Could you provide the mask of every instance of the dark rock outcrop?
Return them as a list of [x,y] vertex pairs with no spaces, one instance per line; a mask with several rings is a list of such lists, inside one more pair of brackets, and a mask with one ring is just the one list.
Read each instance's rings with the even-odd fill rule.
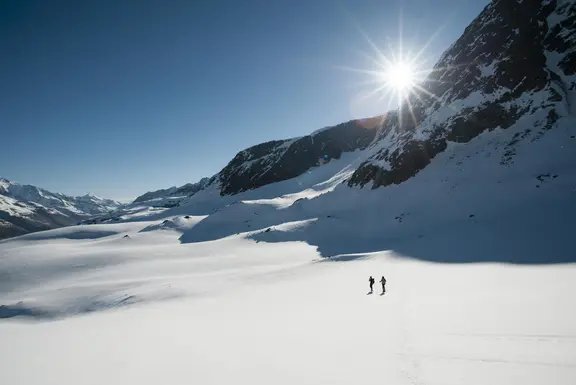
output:
[[351,121],[324,129],[311,135],[296,139],[269,142],[260,144],[239,152],[234,158],[219,174],[219,178],[222,195],[230,195],[260,187],[268,184],[293,178],[324,162],[340,158],[343,152],[349,152],[368,147],[375,138],[378,119],[368,119],[364,121]]

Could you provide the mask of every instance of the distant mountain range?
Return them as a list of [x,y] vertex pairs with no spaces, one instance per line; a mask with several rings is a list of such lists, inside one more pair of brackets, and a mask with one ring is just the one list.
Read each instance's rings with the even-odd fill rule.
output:
[[75,197],[49,191],[35,186],[16,183],[0,177],[0,239],[24,234],[36,231],[45,230],[74,224],[91,217],[101,215],[114,210],[122,205],[114,200],[100,198],[90,194],[79,197]]

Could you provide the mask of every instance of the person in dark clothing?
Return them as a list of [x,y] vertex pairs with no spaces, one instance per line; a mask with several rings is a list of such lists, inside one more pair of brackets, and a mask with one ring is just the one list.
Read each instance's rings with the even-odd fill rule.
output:
[[382,285],[382,295],[384,294],[386,290],[385,289],[386,280],[384,276],[383,275],[380,281],[380,282]]
[[375,280],[372,276],[370,276],[369,281],[370,289],[370,293],[373,293],[373,287]]

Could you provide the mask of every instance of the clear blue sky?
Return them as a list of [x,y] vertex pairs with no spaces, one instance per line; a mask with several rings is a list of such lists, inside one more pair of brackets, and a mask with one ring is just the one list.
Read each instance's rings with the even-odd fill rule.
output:
[[304,135],[322,127],[366,115],[375,115],[386,111],[386,105],[353,103],[366,77],[339,67],[368,68],[371,64],[365,55],[374,55],[361,30],[383,49],[399,40],[399,19],[403,20],[403,45],[419,51],[435,32],[439,31],[424,53],[429,68],[489,1],[485,0],[168,0],[51,1],[7,0],[0,3],[0,176],[76,196],[89,192],[105,197],[127,200],[149,190],[184,184],[218,172],[241,149],[264,141]]

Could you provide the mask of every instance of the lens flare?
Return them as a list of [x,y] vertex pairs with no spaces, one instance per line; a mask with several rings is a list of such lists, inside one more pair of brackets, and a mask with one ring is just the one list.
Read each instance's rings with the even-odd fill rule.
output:
[[383,127],[391,112],[397,110],[398,112],[399,128],[403,126],[402,122],[407,116],[417,126],[417,118],[414,113],[414,103],[422,102],[423,98],[440,100],[440,98],[431,91],[429,84],[442,82],[440,80],[429,76],[443,69],[439,67],[432,68],[428,67],[432,57],[425,58],[427,49],[431,43],[447,24],[441,25],[429,38],[424,44],[418,47],[407,42],[404,38],[402,16],[400,16],[399,25],[398,41],[394,46],[389,39],[385,49],[379,47],[363,30],[360,25],[356,25],[357,29],[367,43],[372,52],[367,53],[361,52],[361,60],[363,57],[366,66],[362,68],[357,68],[345,66],[336,66],[340,69],[363,75],[364,79],[353,85],[358,89],[352,97],[350,105],[353,116],[362,122],[361,118],[368,116],[378,116],[380,120],[379,127]]

